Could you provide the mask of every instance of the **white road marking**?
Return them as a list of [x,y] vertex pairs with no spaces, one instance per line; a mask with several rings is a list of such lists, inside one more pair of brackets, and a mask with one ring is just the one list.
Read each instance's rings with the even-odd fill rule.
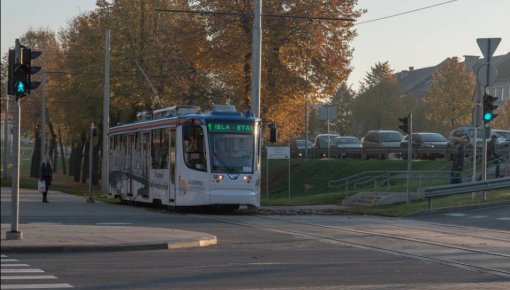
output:
[[62,284],[29,284],[9,285],[2,285],[2,289],[48,289],[67,288],[73,288],[73,286],[69,284],[65,283],[60,283]]
[[497,218],[497,220],[501,220],[506,221],[510,220],[510,217],[503,217],[501,218]]
[[98,225],[129,225],[133,223],[128,222],[99,222],[95,224]]
[[27,224],[43,225],[61,225],[64,223],[60,222],[30,222]]
[[16,275],[14,276],[1,276],[1,280],[27,280],[34,279],[32,280],[45,279],[57,279],[57,277],[52,275],[30,275],[32,276],[24,275]]
[[4,267],[27,267],[30,265],[26,264],[8,264],[2,263],[1,266]]
[[489,216],[480,215],[477,215],[473,216],[469,216],[469,218],[474,219],[479,219],[486,218]]
[[44,273],[44,271],[39,269],[2,269],[1,268],[0,273]]
[[6,258],[8,256],[4,255],[0,255],[1,258]]
[[3,257],[0,261],[3,262],[16,262],[19,260],[15,259],[3,259]]

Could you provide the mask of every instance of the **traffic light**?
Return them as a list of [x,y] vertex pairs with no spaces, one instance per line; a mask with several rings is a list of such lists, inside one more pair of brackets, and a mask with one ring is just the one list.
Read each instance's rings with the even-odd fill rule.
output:
[[12,49],[9,50],[8,61],[8,95],[14,95],[14,77],[15,57],[15,51]]
[[41,83],[42,82],[36,81],[32,81],[31,79],[31,75],[36,74],[41,70],[41,66],[32,66],[32,60],[37,58],[41,55],[41,51],[33,51],[29,48],[23,47],[22,50],[22,63],[26,66],[27,72],[27,81],[26,79],[27,87],[27,93],[30,94],[31,90],[37,89]]
[[498,114],[495,114],[494,111],[499,107],[494,104],[494,102],[498,100],[498,98],[491,95],[485,94],[483,97],[483,120],[486,124],[487,123],[491,122],[494,118],[496,118]]
[[398,118],[401,124],[399,127],[401,130],[407,134],[409,134],[410,133],[409,128],[409,115],[402,118]]
[[28,70],[27,66],[21,63],[17,63],[14,65],[13,74],[13,87],[14,95],[19,98],[27,95],[28,93]]
[[271,143],[275,143],[277,140],[277,128],[275,123],[269,123],[268,126],[270,130],[270,141]]

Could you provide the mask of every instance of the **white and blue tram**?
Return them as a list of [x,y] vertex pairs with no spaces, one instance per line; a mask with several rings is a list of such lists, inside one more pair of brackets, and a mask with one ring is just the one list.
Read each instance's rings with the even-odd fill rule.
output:
[[223,105],[208,113],[190,112],[190,108],[181,108],[184,114],[178,112],[179,106],[172,107],[166,112],[158,111],[159,117],[139,121],[110,128],[109,137],[109,197],[118,197],[122,200],[168,205],[177,207],[211,205],[234,209],[242,205],[260,207],[260,146],[261,123],[260,119],[235,111],[235,107]]

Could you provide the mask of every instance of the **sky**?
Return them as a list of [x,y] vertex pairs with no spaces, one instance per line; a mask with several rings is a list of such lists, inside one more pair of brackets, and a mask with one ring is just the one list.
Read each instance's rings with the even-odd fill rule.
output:
[[[482,55],[476,41],[477,38],[503,38],[494,55],[507,54],[510,50],[510,0],[359,0],[357,7],[369,10],[357,22],[355,26],[358,34],[352,44],[354,52],[351,64],[353,70],[347,83],[355,89],[359,88],[359,83],[376,63],[387,61],[395,72],[405,70],[412,66],[417,69],[436,65],[448,57],[458,57],[462,60],[464,55]],[[96,0],[1,0],[1,55],[6,55],[8,49],[14,47],[14,42],[30,28],[48,28],[56,32],[66,27],[69,21],[74,17],[94,9]],[[410,13],[371,22],[368,21],[406,12]],[[436,6],[413,12],[410,11],[434,5]],[[18,11],[23,11],[26,17],[20,18]]]

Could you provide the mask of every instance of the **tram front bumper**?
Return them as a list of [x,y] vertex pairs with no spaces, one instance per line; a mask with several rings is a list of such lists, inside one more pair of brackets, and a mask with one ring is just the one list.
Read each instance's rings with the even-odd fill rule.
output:
[[259,195],[255,192],[250,190],[228,189],[212,189],[209,194],[209,204],[228,204],[249,205],[259,207],[260,203]]

